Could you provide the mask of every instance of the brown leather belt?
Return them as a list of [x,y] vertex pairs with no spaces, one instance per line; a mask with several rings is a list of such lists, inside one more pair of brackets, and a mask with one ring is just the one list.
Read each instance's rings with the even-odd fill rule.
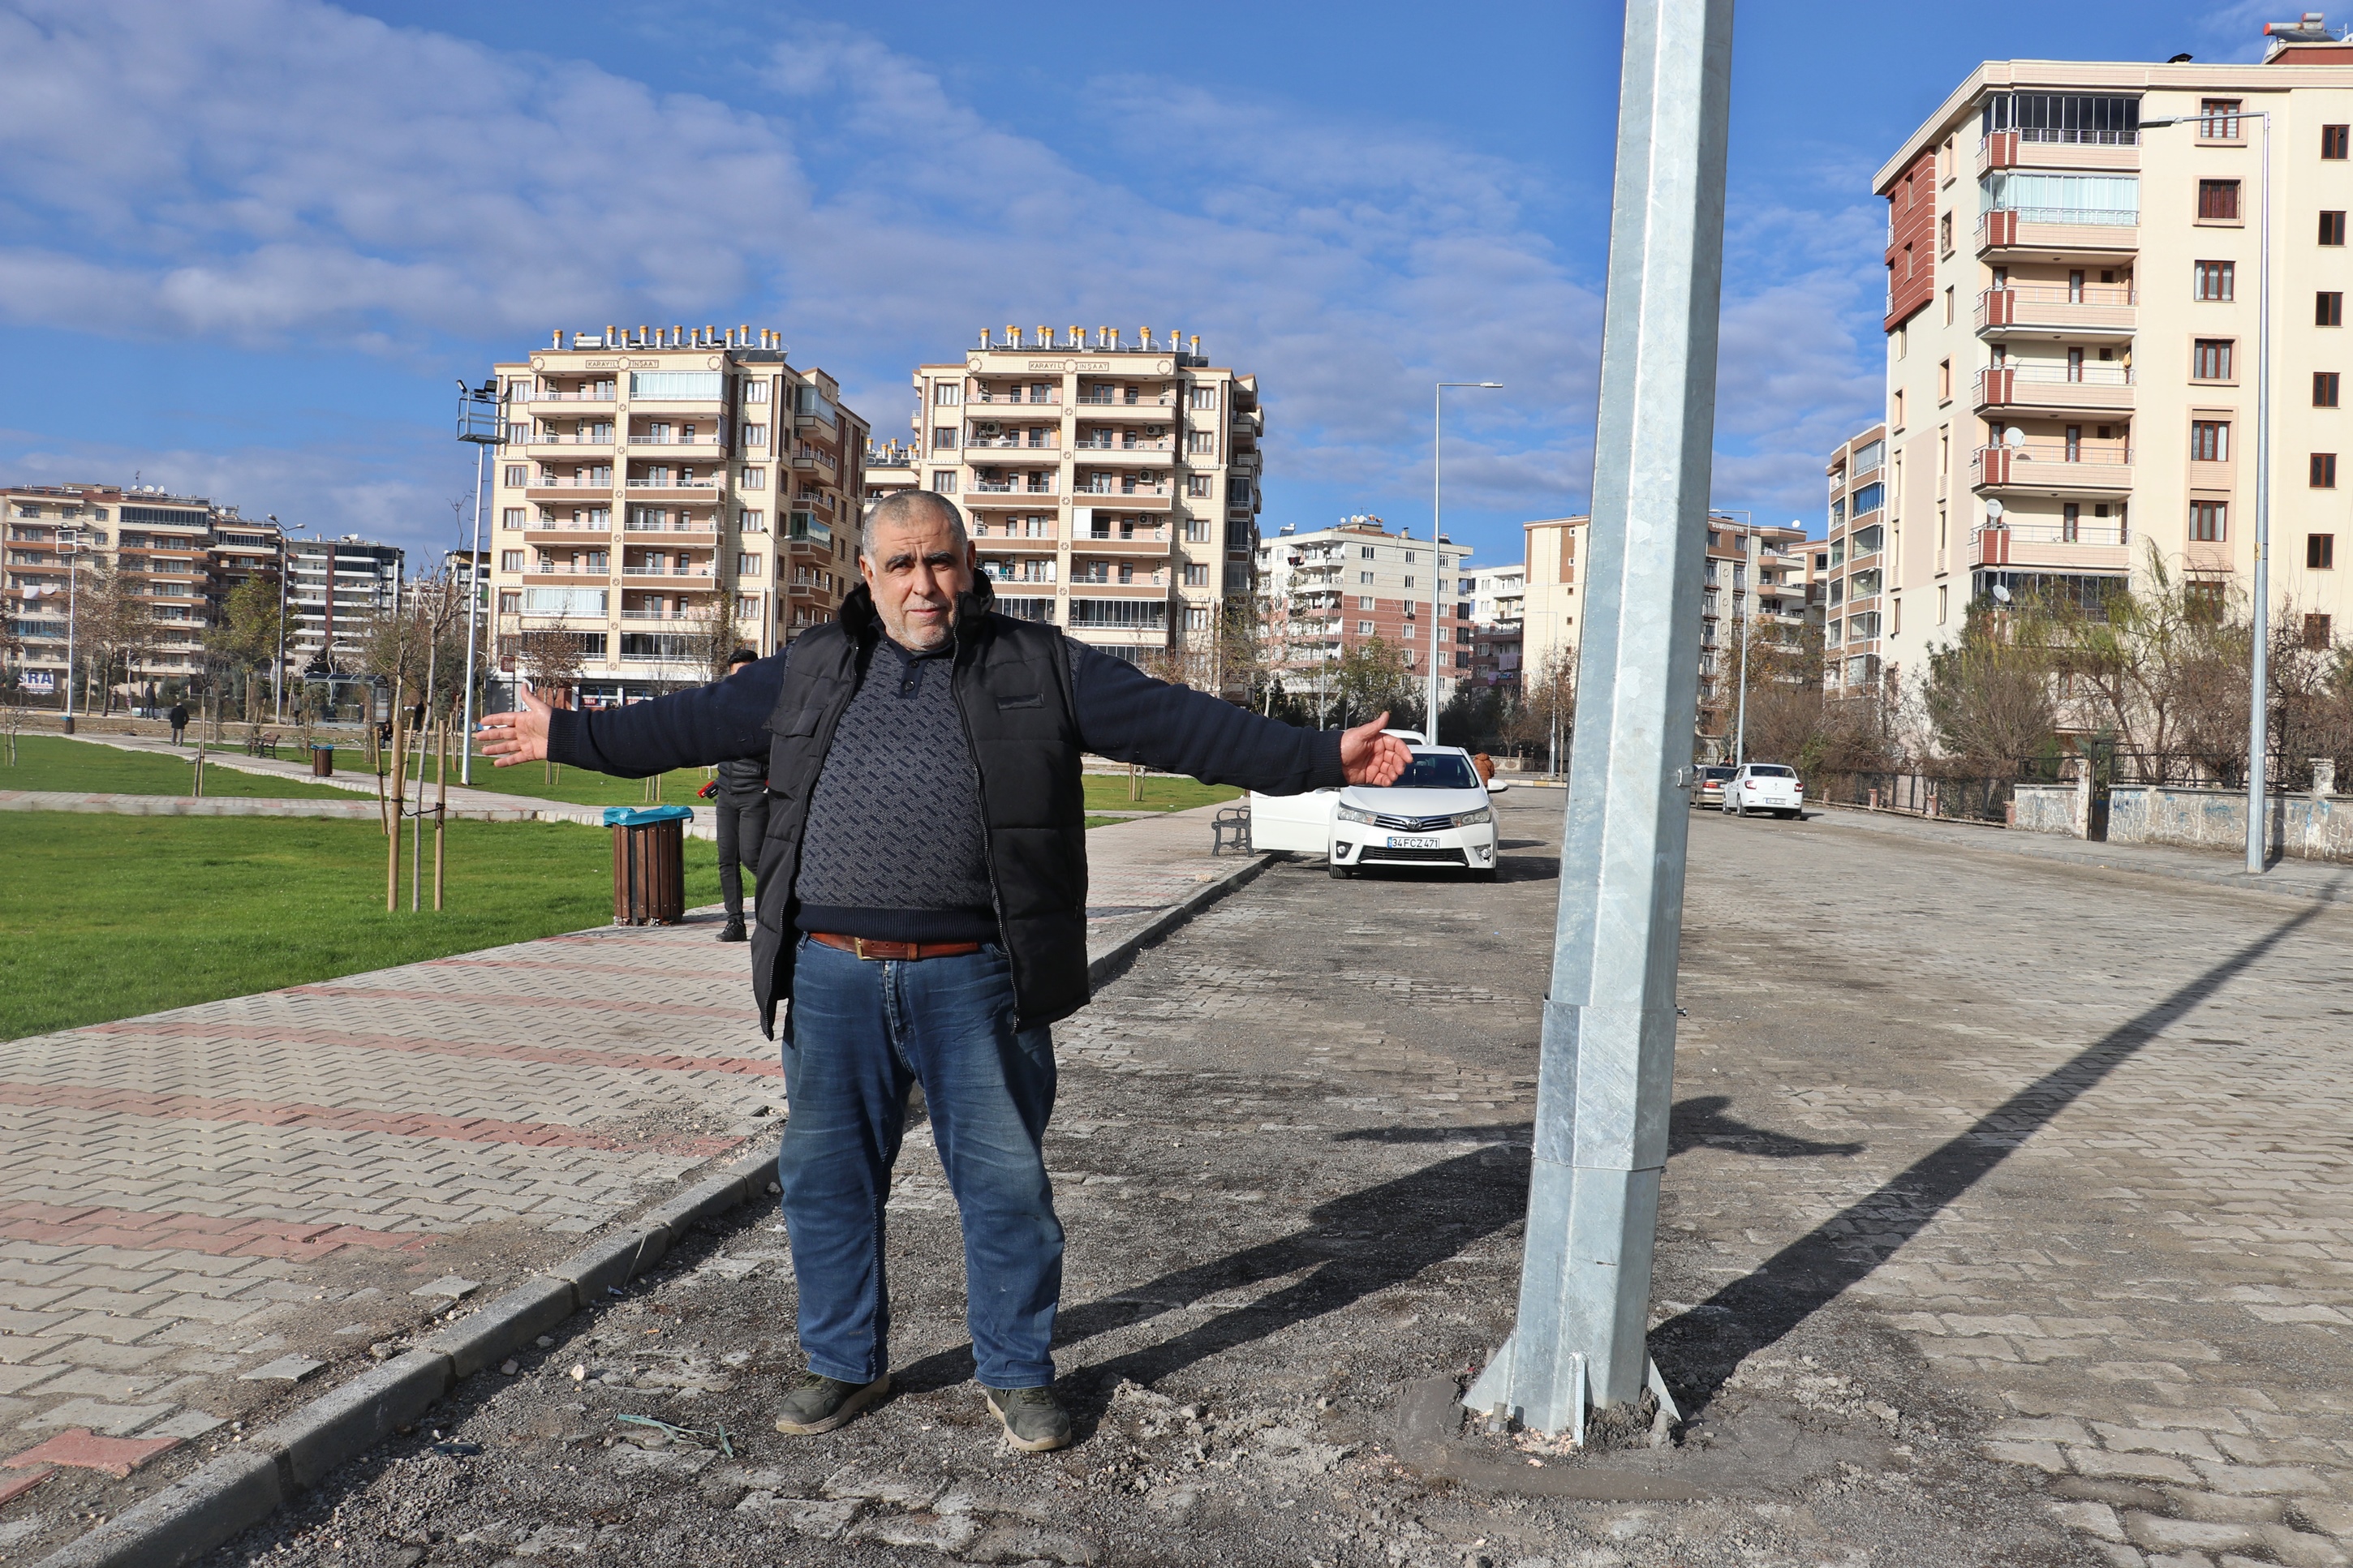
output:
[[983,944],[976,942],[913,942],[860,938],[834,933],[810,932],[810,941],[849,952],[863,960],[906,961],[971,954],[979,952]]

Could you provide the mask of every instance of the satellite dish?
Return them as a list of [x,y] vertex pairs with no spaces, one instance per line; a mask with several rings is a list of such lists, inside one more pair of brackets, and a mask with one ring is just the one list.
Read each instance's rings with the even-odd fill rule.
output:
[[1999,603],[2007,604],[2011,601],[2011,595],[2007,586],[2000,583],[1996,583],[1991,585],[1990,593]]
[[2021,427],[2011,426],[2005,429],[2002,439],[2005,446],[2014,448],[2022,447],[2026,441],[2026,437]]
[[1984,504],[1985,514],[1989,521],[1996,521],[2004,515],[2005,510],[2002,502],[1998,499],[1988,499]]

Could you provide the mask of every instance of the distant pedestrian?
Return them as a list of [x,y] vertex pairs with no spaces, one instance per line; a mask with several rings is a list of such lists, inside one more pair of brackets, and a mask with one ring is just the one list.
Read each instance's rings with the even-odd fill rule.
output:
[[[767,758],[762,755],[725,759],[717,763],[714,796],[719,877],[727,920],[718,940],[733,943],[748,941],[744,917],[742,869],[746,848],[755,864],[765,838],[768,819]],[[757,661],[759,656],[751,649],[738,649],[730,658],[727,674],[732,676]]]
[[190,720],[190,715],[183,703],[175,702],[166,714],[171,731],[171,742],[176,746],[182,744],[185,732]]
[[883,1216],[913,1086],[923,1087],[932,1132],[963,1223],[969,1330],[984,1397],[1016,1447],[1035,1453],[1065,1446],[1072,1426],[1050,1388],[1064,1244],[1041,1150],[1057,1084],[1050,1026],[1089,1002],[1084,753],[1274,794],[1395,781],[1411,758],[1379,717],[1347,731],[1298,731],[1205,693],[1169,685],[1050,626],[997,613],[958,508],[935,493],[909,490],[877,502],[861,521],[858,585],[835,619],[724,679],[605,714],[562,713],[527,694],[524,711],[489,716],[484,750],[502,767],[542,759],[641,778],[675,767],[765,757],[769,812],[759,869],[751,968],[764,1028],[788,997],[783,1047],[788,1115],[778,1165],[807,1370],[787,1381],[777,1429],[802,1436],[838,1428],[889,1393]]
[[1492,784],[1495,771],[1495,765],[1491,756],[1483,752],[1472,756],[1472,762],[1481,779],[1482,784]]

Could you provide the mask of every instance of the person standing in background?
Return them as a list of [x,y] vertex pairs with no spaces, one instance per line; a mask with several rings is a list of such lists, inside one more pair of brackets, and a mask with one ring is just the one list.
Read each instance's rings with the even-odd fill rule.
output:
[[[727,920],[718,940],[739,943],[749,940],[744,918],[743,866],[747,857],[755,864],[766,835],[768,807],[766,759],[765,754],[725,759],[719,763],[712,790],[716,817],[716,837],[721,888]],[[751,649],[739,649],[730,658],[727,673],[730,677],[758,660],[758,655]]]

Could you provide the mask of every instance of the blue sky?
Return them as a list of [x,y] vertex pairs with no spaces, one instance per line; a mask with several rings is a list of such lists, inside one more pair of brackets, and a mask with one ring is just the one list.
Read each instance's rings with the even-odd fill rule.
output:
[[[1216,362],[1255,371],[1269,411],[1266,527],[1314,527],[1356,510],[1427,528],[1431,381],[1501,380],[1504,390],[1449,395],[1447,531],[1488,560],[1517,556],[1519,521],[1580,508],[1588,484],[1620,10],[1600,3],[1308,5],[1199,0],[1180,11],[1047,0],[1009,7],[874,0],[857,9],[728,1],[0,0],[0,478],[163,483],[305,524],[435,551],[457,541],[450,503],[471,490],[471,455],[448,435],[454,383],[565,328],[650,321],[776,326],[800,364],[828,368],[881,435],[906,431],[913,364],[961,351],[984,325],[1103,323],[1198,332]],[[2250,3],[1981,0],[1961,10],[1749,0],[1738,23],[1715,500],[1819,530],[1822,457],[1878,407],[1881,207],[1870,174],[1980,58],[2254,58],[2266,7]]]

